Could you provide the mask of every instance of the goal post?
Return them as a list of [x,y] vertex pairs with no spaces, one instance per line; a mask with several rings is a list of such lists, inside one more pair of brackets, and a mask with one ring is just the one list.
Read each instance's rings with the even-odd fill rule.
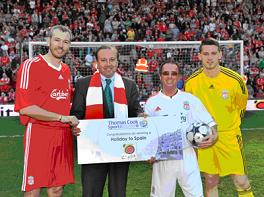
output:
[[[129,51],[130,46],[138,47],[142,47],[148,49],[183,49],[181,50],[188,49],[195,49],[195,52],[198,52],[199,46],[201,42],[199,41],[170,41],[166,42],[71,42],[71,51],[75,51],[75,48],[91,48],[95,49],[100,47],[102,45],[112,45],[118,48],[127,46]],[[219,41],[222,50],[223,56],[222,63],[229,66],[230,60],[233,64],[234,62],[240,65],[240,74],[243,75],[244,73],[243,69],[244,65],[243,58],[243,40],[228,40],[226,41]],[[41,47],[47,47],[47,42],[37,41],[30,41],[29,44],[29,58],[32,58],[41,51],[38,50],[38,46]]]
[[[119,55],[119,70],[123,75],[134,79],[139,87],[141,96],[141,100],[146,100],[153,89],[158,89],[159,83],[158,66],[165,61],[171,60],[178,62],[184,76],[187,77],[190,75],[201,66],[198,56],[199,51],[200,41],[172,41],[168,42],[71,42],[70,52],[65,57],[63,61],[70,66],[73,77],[78,75],[85,76],[90,74],[89,69],[95,60],[94,53],[102,45],[113,45],[118,49]],[[243,40],[230,40],[228,41],[219,41],[222,53],[221,65],[232,69],[242,75],[244,74],[243,66],[244,66],[243,57]],[[47,53],[48,48],[47,46],[47,42],[29,42],[29,58],[32,58],[40,53],[43,54]],[[147,72],[141,72],[136,69],[137,63],[142,57],[146,62],[148,67]]]

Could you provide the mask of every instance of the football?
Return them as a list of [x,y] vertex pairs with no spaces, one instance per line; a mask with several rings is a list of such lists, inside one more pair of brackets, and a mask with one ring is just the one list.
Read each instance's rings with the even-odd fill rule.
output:
[[211,128],[206,124],[205,123],[197,122],[195,124],[194,122],[188,130],[187,129],[186,136],[187,140],[193,145],[196,146],[200,144],[198,143],[201,143],[205,137],[211,134],[212,134]]

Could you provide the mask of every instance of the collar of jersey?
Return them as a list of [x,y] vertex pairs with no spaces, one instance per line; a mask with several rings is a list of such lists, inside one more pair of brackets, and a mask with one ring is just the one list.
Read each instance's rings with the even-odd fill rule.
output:
[[58,71],[60,71],[62,67],[61,62],[58,68],[53,65],[46,60],[43,55],[40,54],[40,55],[43,59],[48,65],[49,66],[54,69]]

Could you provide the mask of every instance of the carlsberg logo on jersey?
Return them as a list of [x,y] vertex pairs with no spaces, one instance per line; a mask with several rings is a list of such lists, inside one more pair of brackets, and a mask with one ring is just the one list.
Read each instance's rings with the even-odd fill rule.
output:
[[66,99],[67,98],[69,93],[68,92],[68,88],[65,93],[63,90],[53,89],[50,95],[52,97],[50,98],[55,98],[57,100]]

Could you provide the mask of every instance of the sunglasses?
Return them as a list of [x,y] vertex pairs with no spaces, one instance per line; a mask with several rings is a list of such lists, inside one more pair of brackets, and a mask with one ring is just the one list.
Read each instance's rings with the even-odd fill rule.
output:
[[172,76],[177,76],[178,74],[178,72],[174,71],[170,72],[168,71],[164,71],[163,70],[162,75],[167,76],[171,75]]

